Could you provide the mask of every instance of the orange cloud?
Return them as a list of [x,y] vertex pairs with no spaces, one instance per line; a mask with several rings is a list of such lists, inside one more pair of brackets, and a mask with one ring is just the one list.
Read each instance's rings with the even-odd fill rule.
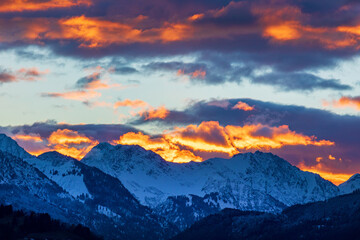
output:
[[86,80],[82,85],[81,87],[85,89],[92,90],[102,89],[117,88],[121,87],[121,85],[119,84],[109,84],[105,82],[101,79],[101,72],[95,72],[84,78]]
[[22,80],[29,81],[35,81],[41,79],[42,76],[47,74],[50,72],[49,70],[41,71],[34,67],[32,68],[23,68],[19,69],[16,73],[17,77],[18,78]]
[[153,107],[149,104],[148,103],[141,100],[134,100],[124,99],[126,100],[116,102],[114,105],[114,109],[121,107],[130,107],[134,109],[138,108],[142,109],[138,111],[131,114],[135,116],[138,115],[142,117],[146,120],[157,119],[164,119],[168,116],[170,112],[163,106],[156,108]]
[[271,37],[277,40],[284,41],[290,40],[297,39],[301,37],[301,33],[296,29],[298,28],[297,23],[291,22],[287,23],[285,23],[278,25],[269,26],[265,28],[263,36],[267,37]]
[[120,139],[112,142],[114,144],[133,145],[137,145],[141,146],[147,150],[153,151],[158,154],[166,160],[172,162],[183,163],[193,161],[198,161],[196,162],[202,161],[202,158],[194,155],[191,151],[187,150],[183,150],[178,146],[172,143],[165,138],[161,137],[157,138],[153,138],[140,132],[136,133],[130,132],[121,136]]
[[145,120],[156,119],[164,119],[168,116],[170,112],[164,106],[160,106],[162,107],[156,108],[151,107],[147,110],[141,111],[140,110],[139,115],[145,118]]
[[101,93],[94,91],[71,91],[69,92],[59,93],[53,92],[55,93],[43,93],[42,96],[45,97],[50,97],[61,98],[70,100],[83,101],[87,101],[91,99],[100,97],[101,95]]
[[47,145],[46,139],[41,138],[41,136],[37,134],[17,134],[11,137],[18,142],[17,143],[31,154],[37,156],[43,153],[52,150]]
[[200,69],[198,70],[193,71],[195,72],[190,72],[186,73],[184,70],[180,69],[177,71],[177,75],[179,76],[183,76],[182,75],[188,76],[193,79],[195,78],[199,78],[204,79],[206,76],[206,71]]
[[47,0],[43,1],[29,0],[4,0],[0,5],[0,12],[13,12],[34,11],[42,11],[50,9],[59,8],[67,8],[75,6],[84,5],[90,6],[93,2],[90,0]]
[[40,136],[36,135],[28,135],[22,134],[18,134],[12,137],[14,138],[12,139],[17,140],[31,141],[38,142],[43,142],[43,140]]
[[318,174],[323,178],[330,181],[336,185],[338,185],[348,180],[352,175],[353,174],[335,173],[334,173],[330,170],[324,167],[324,165],[320,163],[314,166],[306,166],[302,161],[297,167],[302,170]]
[[[23,42],[41,44],[46,40],[56,40],[60,41],[73,40],[78,41],[80,47],[89,48],[100,48],[115,45],[120,45],[136,43],[166,43],[182,41],[217,39],[234,39],[240,35],[257,34],[269,39],[273,42],[281,44],[316,44],[331,49],[352,47],[358,49],[360,45],[360,26],[313,27],[304,23],[308,16],[295,6],[280,4],[254,4],[251,8],[251,12],[261,20],[251,25],[229,25],[225,27],[221,24],[198,24],[197,20],[207,17],[215,19],[223,15],[232,8],[241,7],[242,2],[232,2],[222,9],[197,14],[177,22],[164,22],[151,27],[152,18],[147,25],[143,23],[148,18],[141,15],[121,22],[95,17],[78,16],[58,19],[52,18],[31,18],[30,22],[28,18],[0,19],[0,26],[7,30],[0,32],[0,42]],[[51,0],[40,3],[32,4],[24,0],[17,0],[18,4],[15,9],[14,1],[8,2],[1,5],[2,11],[14,11],[18,9],[22,10],[26,9],[25,5],[30,8],[47,9],[50,5],[60,7],[84,4],[91,4],[90,0],[75,1],[65,0]],[[204,71],[194,72],[195,77],[204,77]]]
[[202,13],[198,14],[195,14],[189,17],[188,20],[191,21],[195,21],[201,19],[206,15]]
[[19,145],[23,147],[31,154],[37,156],[45,152],[52,151],[57,151],[62,154],[75,158],[79,160],[83,158],[94,146],[98,144],[98,141],[92,139],[76,131],[66,129],[60,130],[52,132],[48,138],[43,138],[39,135],[35,134],[18,134],[13,136],[13,139],[17,141]]
[[264,37],[269,38],[274,42],[282,44],[288,43],[292,43],[299,44],[297,43],[315,44],[331,49],[353,47],[357,50],[360,46],[359,27],[346,26],[332,27],[313,27],[302,23],[307,17],[298,7],[287,5],[268,5],[264,6],[260,5],[256,5],[252,8],[252,12],[260,17],[260,24],[263,28],[262,33]]
[[209,122],[203,122],[199,125],[190,125],[182,128],[178,127],[172,131],[164,133],[162,136],[154,139],[141,133],[128,133],[120,137],[121,138],[113,143],[135,145],[139,145],[149,150],[153,150],[161,155],[165,160],[176,162],[203,161],[201,155],[207,153],[218,153],[229,157],[242,151],[280,148],[289,145],[304,145],[327,146],[335,145],[333,142],[325,140],[318,140],[313,136],[306,136],[290,130],[287,125],[276,127],[272,127],[259,124],[255,125],[235,126],[229,125],[224,127],[220,126],[218,122],[211,121]]
[[60,19],[58,22],[61,31],[51,31],[47,33],[46,37],[50,39],[64,39],[79,40],[81,43],[80,47],[95,48],[104,47],[113,44],[120,44],[137,43],[172,42],[182,40],[189,37],[191,32],[191,27],[184,24],[175,24],[165,23],[161,28],[152,28],[143,30],[132,25],[95,18],[91,18],[82,16],[65,19]]
[[240,101],[231,109],[236,109],[246,111],[250,111],[254,110],[254,107],[252,106],[250,106],[246,103]]
[[0,83],[16,82],[21,81],[36,81],[41,80],[43,76],[49,73],[49,70],[41,71],[34,67],[35,68],[22,68],[16,71],[17,72],[8,71],[0,72]]
[[57,151],[62,154],[73,157],[79,160],[85,156],[94,146],[98,144],[98,141],[93,140],[78,132],[66,129],[62,130],[60,129],[52,133],[48,139],[49,147]]
[[126,99],[123,101],[119,101],[114,104],[114,108],[124,107],[139,108],[145,108],[149,106],[149,104],[141,100],[132,100]]
[[340,100],[335,100],[331,102],[323,101],[323,106],[328,106],[330,105],[336,108],[341,108],[350,107],[355,109],[356,110],[360,111],[360,97],[352,97],[344,96],[339,99]]

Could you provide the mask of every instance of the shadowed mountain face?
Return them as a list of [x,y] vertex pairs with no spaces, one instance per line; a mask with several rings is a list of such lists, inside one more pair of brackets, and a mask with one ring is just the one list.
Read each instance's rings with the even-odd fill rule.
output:
[[360,192],[358,191],[351,194],[341,196],[330,199],[326,201],[311,203],[304,205],[298,205],[285,209],[281,215],[274,215],[269,213],[249,212],[245,212],[233,209],[226,209],[217,214],[211,215],[201,220],[177,236],[172,240],[179,240],[206,239],[210,240],[255,239],[265,240],[278,239],[340,239],[358,239],[360,223]]
[[[266,212],[266,214],[254,213],[249,214],[256,219],[265,216],[273,220],[273,216],[289,206],[328,199],[339,194],[339,188],[315,174],[301,171],[284,160],[270,153],[262,152],[239,154],[230,159],[217,158],[198,163],[179,164],[168,162],[152,151],[147,151],[139,146],[113,145],[102,143],[92,149],[81,162],[53,151],[35,157],[30,155],[20,147],[11,138],[0,136],[1,163],[0,178],[0,203],[11,204],[18,208],[40,212],[48,212],[52,217],[72,223],[80,223],[110,239],[166,239],[189,227],[194,223],[212,214],[218,213],[224,209],[229,208],[245,211]],[[357,175],[348,180],[349,189],[357,189]]]
[[28,153],[22,148],[17,144],[17,142],[12,139],[4,134],[0,134],[0,150],[5,153],[9,153],[19,158],[24,159],[28,158],[32,158],[33,156]]
[[351,177],[345,182],[339,185],[339,187],[341,194],[347,194],[359,189],[360,189],[360,174],[356,173],[358,174],[355,174]]
[[42,214],[32,212],[30,213],[25,213],[22,211],[14,211],[12,205],[6,206],[0,205],[0,239],[8,240],[13,239],[65,239],[88,240],[101,240],[102,238],[92,233],[89,229],[78,224],[74,225],[65,224],[57,220],[51,219],[50,215],[42,213]]
[[318,175],[302,171],[291,165],[286,161],[272,154],[258,152],[254,153],[239,154],[230,159],[211,159],[201,163],[178,164],[164,161],[159,155],[140,147],[121,145],[113,146],[106,143],[102,143],[92,149],[81,162],[99,169],[120,180],[129,191],[143,204],[153,208],[155,213],[165,216],[177,225],[180,229],[184,229],[197,220],[208,215],[225,208],[233,208],[246,211],[258,211],[276,213],[281,212],[285,207],[301,203],[322,200],[335,196],[339,193],[338,188],[330,182],[323,179]]
[[[164,239],[175,234],[177,229],[162,218],[152,214],[150,209],[140,204],[124,187],[119,180],[106,174],[95,168],[87,166],[78,161],[55,152],[46,153],[37,158],[30,156],[25,161],[8,153],[0,152],[0,204],[12,204],[15,208],[42,213],[48,213],[54,218],[69,223],[80,223],[89,227],[94,231],[110,239]],[[21,149],[15,149],[14,153],[21,152]],[[7,141],[13,141],[7,137]]]

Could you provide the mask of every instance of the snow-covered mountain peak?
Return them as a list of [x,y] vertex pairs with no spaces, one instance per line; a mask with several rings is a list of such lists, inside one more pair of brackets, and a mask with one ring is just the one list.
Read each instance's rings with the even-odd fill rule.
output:
[[63,155],[60,153],[56,151],[50,151],[52,152],[47,152],[40,155],[36,158],[38,159],[46,161],[50,161],[54,163],[63,164],[67,162],[70,162],[77,161],[77,160],[68,156]]
[[351,193],[356,190],[359,189],[360,189],[360,174],[358,173],[357,173],[352,176],[345,182],[339,185],[340,192],[343,194],[346,194]]
[[15,156],[23,159],[27,158],[31,158],[33,156],[28,153],[21,147],[20,147],[16,141],[4,134],[0,134],[0,150],[6,153],[9,153]]
[[360,180],[360,174],[358,173],[354,174],[354,175],[350,177],[348,181],[351,181]]
[[136,166],[142,168],[153,168],[156,172],[158,167],[162,168],[169,164],[161,157],[157,154],[149,150],[145,150],[145,149],[137,145],[112,145],[108,143],[101,143],[95,147],[80,161],[88,165],[93,166],[99,165],[116,167],[131,165],[133,169]]
[[238,154],[229,159],[215,158],[202,162],[193,162],[182,164],[167,162],[155,153],[136,146],[116,145],[109,151],[101,151],[101,154],[89,154],[81,161],[86,164],[97,168],[119,179],[138,199],[142,203],[148,206],[153,207],[164,201],[169,197],[192,194],[201,197],[214,192],[218,194],[220,208],[229,207],[247,210],[255,210],[271,211],[273,206],[254,202],[254,198],[264,199],[263,203],[275,202],[270,199],[275,199],[285,205],[290,205],[324,199],[339,194],[336,186],[314,174],[302,171],[285,160],[273,154],[260,152]]

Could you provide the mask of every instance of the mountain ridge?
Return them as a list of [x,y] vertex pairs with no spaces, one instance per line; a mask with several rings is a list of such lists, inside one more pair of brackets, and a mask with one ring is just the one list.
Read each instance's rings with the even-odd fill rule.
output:
[[[24,161],[32,165],[77,201],[87,204],[99,214],[112,219],[116,219],[118,215],[126,214],[118,207],[127,205],[126,199],[132,199],[129,203],[139,206],[144,205],[143,211],[150,224],[157,222],[172,232],[176,231],[167,222],[155,216],[162,216],[182,230],[187,228],[193,223],[207,216],[218,212],[226,208],[232,208],[247,211],[256,211],[274,213],[279,213],[284,209],[289,206],[327,199],[338,195],[343,192],[339,187],[324,179],[320,175],[302,171],[285,160],[271,153],[265,153],[258,151],[251,153],[240,153],[229,159],[215,158],[209,159],[203,162],[193,162],[182,164],[168,162],[154,152],[135,145],[112,145],[108,143],[99,143],[80,161],[53,151],[44,153],[36,157],[32,156],[15,143],[11,138],[2,136],[7,144],[0,144],[0,148],[6,146],[5,150],[25,157]],[[120,197],[113,192],[121,193],[123,202],[115,202]],[[139,207],[129,207],[130,212]],[[135,211],[133,216],[140,214]],[[349,180],[358,178],[355,176]]]

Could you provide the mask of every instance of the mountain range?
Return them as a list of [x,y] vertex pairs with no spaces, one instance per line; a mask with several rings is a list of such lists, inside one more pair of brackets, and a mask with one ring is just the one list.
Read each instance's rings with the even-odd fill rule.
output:
[[262,240],[273,240],[271,239],[286,240],[291,239],[295,240],[306,239],[329,240],[335,239],[348,240],[359,239],[360,213],[360,191],[358,190],[352,193],[335,197],[327,200],[301,205],[295,205],[286,209],[280,214],[275,214],[259,212],[248,212],[232,209],[225,209],[218,213],[208,216],[192,225],[192,226],[173,238],[171,240],[194,240],[198,239],[217,240],[233,240],[237,239]]
[[14,208],[43,213],[48,213],[54,218],[70,223],[80,223],[108,239],[167,239],[190,227],[193,223],[213,214],[219,214],[225,209],[231,208],[241,211],[252,211],[278,215],[290,206],[318,201],[325,201],[338,195],[352,192],[360,187],[360,175],[356,174],[338,187],[316,174],[302,171],[281,158],[270,153],[261,152],[238,154],[229,159],[213,158],[200,163],[194,162],[183,164],[167,162],[155,153],[138,146],[118,145],[114,146],[107,143],[101,143],[93,148],[81,161],[53,152],[45,153],[37,157],[30,155],[13,140],[5,135],[0,134],[0,204],[12,204]]

